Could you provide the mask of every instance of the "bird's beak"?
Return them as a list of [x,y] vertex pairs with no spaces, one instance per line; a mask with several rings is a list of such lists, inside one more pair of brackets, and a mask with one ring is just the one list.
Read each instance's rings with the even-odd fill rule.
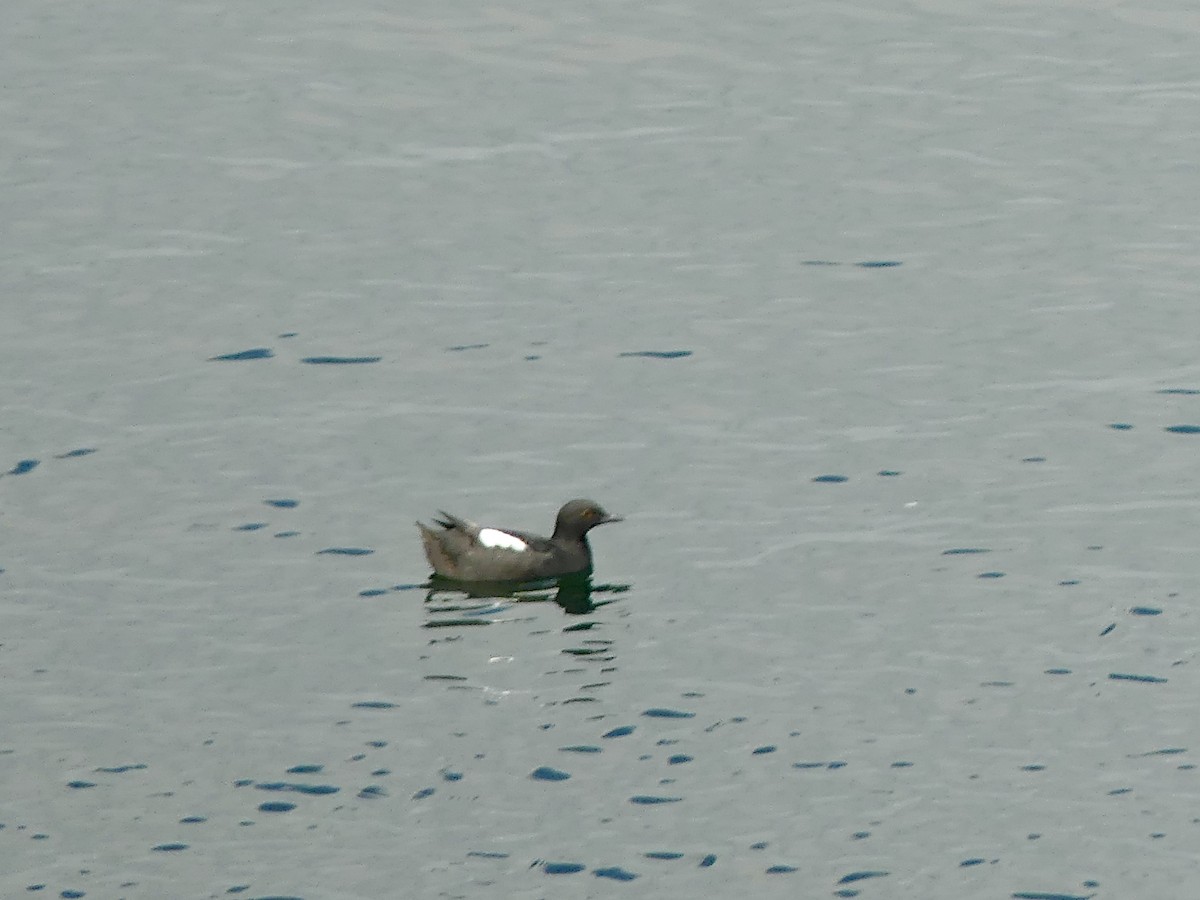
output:
[[624,521],[624,517],[618,516],[607,515],[596,524],[604,524],[620,522]]

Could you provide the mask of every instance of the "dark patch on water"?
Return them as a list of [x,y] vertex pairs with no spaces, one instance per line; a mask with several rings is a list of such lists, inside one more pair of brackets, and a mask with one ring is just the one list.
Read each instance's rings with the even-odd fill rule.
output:
[[382,786],[374,785],[370,785],[360,790],[356,796],[360,799],[379,799],[387,796],[387,792]]
[[546,862],[542,867],[544,872],[551,875],[576,874],[585,870],[587,866],[578,863]]
[[1130,614],[1140,616],[1156,616],[1162,614],[1162,609],[1153,607],[1141,606],[1136,606],[1129,609]]
[[1155,392],[1164,395],[1200,395],[1200,390],[1196,389],[1174,388],[1170,388],[1166,389],[1161,389]]
[[773,865],[765,870],[766,874],[785,874],[797,871],[796,867],[788,865]]
[[1032,456],[1028,457],[1024,457],[1021,461],[1027,463],[1040,463],[1046,461],[1046,457],[1042,456]]
[[710,867],[715,864],[717,858],[715,854],[708,854],[702,858],[698,866],[704,868]]
[[278,508],[289,509],[299,506],[299,501],[295,499],[283,498],[279,499],[267,499],[263,501],[266,505]]
[[432,787],[428,787],[417,791],[413,794],[411,799],[415,800],[419,800],[427,798],[435,793],[436,789]]
[[450,619],[430,620],[423,623],[422,628],[429,628],[456,627],[465,626],[483,626],[491,624],[489,620],[478,618],[454,618]]
[[55,459],[69,459],[82,457],[96,452],[96,448],[79,448],[56,456]]
[[559,747],[560,752],[587,753],[599,753],[603,751],[600,747],[592,745],[572,745],[572,746]]
[[1033,892],[1022,891],[1015,892],[1010,896],[1015,900],[1089,900],[1095,895],[1078,895],[1047,892]]
[[188,816],[179,820],[179,824],[202,824],[206,822],[208,818],[201,816]]
[[660,351],[644,350],[646,351],[626,351],[618,354],[619,357],[637,357],[657,359],[673,359],[690,357],[694,351],[686,350]]
[[753,755],[762,755],[776,752],[776,746],[772,745],[766,745],[755,748],[752,752]]
[[34,459],[22,459],[10,470],[5,474],[12,475],[21,475],[27,473],[37,467],[41,461]]
[[1077,585],[1081,583],[1078,579],[1070,579],[1064,580],[1058,583],[1059,586],[1073,586]]
[[667,708],[651,708],[643,711],[642,715],[647,717],[658,718],[668,718],[679,719],[694,718],[695,713]]
[[232,530],[237,531],[248,532],[260,530],[267,527],[268,523],[260,522],[253,522],[240,525],[234,526]]
[[262,359],[270,358],[274,356],[273,352],[270,348],[259,347],[231,353],[210,357],[208,361],[240,361]]
[[1046,766],[1043,764],[1029,764],[1020,767],[1021,771],[1032,772],[1040,772],[1045,770]]
[[301,362],[313,365],[357,365],[378,363],[381,360],[382,356],[365,356],[355,357],[333,356],[315,356],[302,358]]
[[537,768],[530,773],[530,778],[535,780],[556,782],[568,780],[571,776],[567,772],[546,766],[542,766]]
[[1044,674],[1053,675],[1064,675],[1071,674],[1072,670],[1065,668],[1051,668],[1044,671]]
[[1116,627],[1116,623],[1114,622],[1105,627],[1099,634],[1099,636],[1105,636],[1112,632]]
[[969,867],[979,865],[986,861],[982,858],[969,858],[960,862],[959,867]]
[[667,861],[683,858],[685,854],[680,852],[662,851],[650,851],[643,854],[644,857],[651,859]]
[[1182,754],[1187,752],[1187,748],[1162,748],[1164,749],[1154,750],[1139,754],[1130,754],[1127,758],[1139,758],[1155,756],[1165,756]]
[[371,709],[392,709],[396,707],[395,703],[388,701],[360,701],[352,704],[352,708]]
[[981,579],[996,579],[1005,577],[1005,573],[998,571],[988,571],[977,574],[977,577]]
[[95,787],[97,783],[80,780],[75,780],[67,783],[67,787],[74,789],[85,789]]
[[805,770],[820,769],[837,770],[843,768],[847,765],[844,761],[830,761],[826,762],[797,762],[792,764],[792,768]]
[[298,335],[298,332],[291,331],[293,332],[286,332],[278,334],[278,338],[283,339],[287,339],[295,337]]
[[286,813],[296,809],[296,804],[283,801],[269,801],[263,803],[258,806],[258,811],[269,813]]
[[[887,260],[867,260],[850,263],[848,264],[862,268],[884,268],[897,267],[903,264],[899,261]],[[801,265],[824,267],[833,267],[847,264],[839,261],[823,260],[815,259],[802,261]]]
[[173,842],[169,843],[164,843],[150,848],[154,851],[161,852],[175,852],[184,850],[188,848],[188,844],[177,842]]
[[836,474],[826,474],[813,477],[812,481],[816,483],[844,483],[849,480],[848,476]]
[[384,595],[389,592],[385,589],[366,589],[358,592],[358,596],[363,597],[374,597]]
[[446,348],[446,352],[458,352],[481,349],[487,348],[490,345],[486,343],[479,343],[475,344],[468,344],[451,346]]
[[1134,426],[1128,423],[1110,423],[1108,427],[1111,429],[1121,431],[1126,431],[1133,430]]
[[316,555],[331,555],[362,556],[369,555],[375,552],[371,549],[356,547],[332,547],[317,551]]
[[687,763],[693,761],[693,757],[685,754],[676,754],[669,757],[667,761],[669,765],[678,765]]
[[682,801],[683,797],[674,797],[647,795],[635,795],[629,798],[629,802],[638,805],[657,805],[674,803]]
[[99,773],[122,774],[129,771],[140,770],[148,768],[147,764],[127,764],[113,767],[100,767],[93,770]]
[[331,785],[326,785],[286,782],[260,782],[255,785],[259,790],[282,792],[292,792],[317,796],[334,794],[340,791],[339,787]]
[[897,769],[910,768],[915,764],[910,761],[892,761],[890,768]]
[[634,732],[636,726],[630,725],[626,725],[615,728],[607,732],[600,737],[608,739],[626,736]]
[[563,648],[560,652],[568,655],[581,657],[598,656],[598,654],[601,661],[608,661],[615,657],[602,655],[609,651],[605,648]]
[[323,765],[315,764],[301,764],[290,767],[286,771],[287,774],[316,774],[323,770]]
[[598,868],[593,871],[593,874],[598,877],[608,878],[619,881],[631,881],[637,878],[637,874],[628,871],[618,866],[611,866],[613,867]]
[[1176,425],[1164,427],[1164,430],[1170,433],[1183,434],[1200,434],[1200,426],[1192,425]]
[[898,470],[880,470],[877,474],[882,477],[895,477],[899,476],[903,473]]
[[288,538],[297,536],[301,533],[293,530],[291,531],[284,531],[273,534],[275,538]]
[[504,859],[509,858],[510,854],[505,852],[485,851],[470,851],[465,855],[468,857],[472,857],[488,859]]
[[1125,681],[1144,683],[1165,683],[1169,680],[1164,677],[1137,674],[1117,673],[1111,673],[1107,676],[1112,680]]
[[960,548],[953,548],[943,551],[942,555],[957,555],[980,554],[992,552],[986,548],[962,547]]

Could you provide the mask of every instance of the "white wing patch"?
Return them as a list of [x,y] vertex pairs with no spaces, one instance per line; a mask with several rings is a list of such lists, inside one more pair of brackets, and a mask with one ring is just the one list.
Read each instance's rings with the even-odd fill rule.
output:
[[501,548],[516,551],[528,551],[528,545],[518,537],[500,530],[491,528],[482,528],[478,536],[479,542],[482,546],[490,548]]

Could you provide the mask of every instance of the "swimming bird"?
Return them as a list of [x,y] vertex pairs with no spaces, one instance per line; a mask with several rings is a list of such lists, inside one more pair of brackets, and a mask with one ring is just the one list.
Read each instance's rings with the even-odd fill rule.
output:
[[592,570],[592,555],[586,536],[590,529],[602,524],[622,521],[621,517],[609,515],[595,501],[574,498],[558,511],[553,535],[547,538],[517,530],[485,527],[442,511],[434,522],[442,527],[438,531],[417,521],[426,555],[437,576],[458,581],[530,581]]

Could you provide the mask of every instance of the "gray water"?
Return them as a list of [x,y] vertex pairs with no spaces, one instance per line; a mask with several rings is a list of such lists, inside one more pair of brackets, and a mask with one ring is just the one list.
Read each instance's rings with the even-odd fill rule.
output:
[[[109,3],[102,8],[15,0],[0,30],[0,297],[0,897],[610,897],[1117,898],[1186,896],[1200,858],[1195,590],[1200,397],[1198,20],[1187,4],[813,4],[739,7],[721,3],[458,5]],[[414,521],[444,509],[489,523],[545,532],[560,502],[582,494],[627,518],[597,531],[591,603],[564,610],[551,589],[515,597],[430,596]]]

